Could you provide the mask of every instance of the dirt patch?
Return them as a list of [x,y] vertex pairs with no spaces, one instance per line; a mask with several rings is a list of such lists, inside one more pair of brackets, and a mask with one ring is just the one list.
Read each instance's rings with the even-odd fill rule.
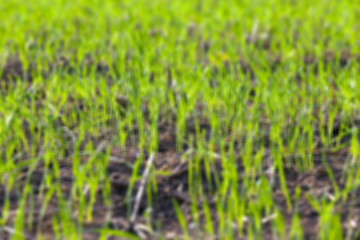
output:
[[[159,136],[158,151],[155,156],[154,167],[156,173],[156,183],[151,190],[151,200],[145,195],[141,200],[136,222],[128,221],[135,203],[136,194],[139,190],[141,179],[131,182],[134,166],[141,155],[143,160],[136,174],[141,177],[145,171],[148,154],[140,152],[136,147],[136,137],[124,147],[112,146],[109,163],[104,170],[108,179],[102,182],[96,192],[92,213],[93,217],[83,222],[83,239],[96,239],[100,236],[97,230],[105,226],[112,229],[120,229],[146,239],[157,239],[160,233],[166,239],[173,239],[184,234],[178,221],[173,202],[177,202],[190,228],[190,235],[195,238],[198,234],[192,226],[194,221],[191,211],[191,197],[189,193],[189,166],[186,156],[192,148],[186,140],[182,145],[182,151],[178,151],[176,129],[173,123],[162,122],[158,129]],[[26,202],[24,211],[26,222],[24,234],[27,239],[36,239],[38,231],[42,233],[46,239],[54,239],[53,222],[64,209],[56,194],[51,195],[44,210],[44,196],[49,190],[42,187],[46,177],[51,171],[58,171],[59,179],[51,179],[55,183],[59,183],[62,197],[66,199],[71,197],[76,177],[73,173],[74,162],[73,155],[72,135],[64,130],[64,140],[68,146],[64,159],[56,159],[58,166],[46,165],[42,159],[33,170],[28,167],[19,168],[17,183],[12,189],[8,189],[5,176],[0,188],[0,218],[4,213],[4,205],[7,199],[11,200],[5,227],[0,227],[0,239],[8,239],[14,234],[13,227],[26,181],[32,188],[31,201]],[[308,171],[301,171],[294,166],[287,167],[285,172],[288,191],[292,205],[297,207],[297,212],[301,219],[305,239],[317,239],[319,228],[319,214],[309,202],[308,196],[332,201],[335,192],[334,185],[341,189],[345,188],[344,167],[348,161],[349,150],[345,148],[335,153],[328,152],[323,156],[316,152],[313,157],[315,165],[313,169]],[[344,235],[360,224],[360,188],[352,190],[351,197],[336,203],[335,210],[341,217]],[[217,182],[221,181],[221,160],[219,157],[212,167],[210,174],[205,171],[205,167],[201,167],[196,178],[201,180],[202,187],[209,201],[209,206],[212,213],[214,226],[219,225],[214,197],[218,187]],[[325,53],[322,60],[309,53],[302,60],[305,67],[318,66],[320,60],[328,65],[336,64],[340,67],[346,67],[353,61],[360,61],[348,51],[344,51],[338,56],[331,52]],[[9,58],[4,67],[1,80],[7,84],[18,78],[31,83],[31,74],[37,69],[33,64],[26,72],[18,58]],[[285,219],[287,232],[289,231],[294,211],[289,211],[281,186],[278,174],[274,172],[273,194],[272,198]],[[209,138],[211,131],[210,124],[203,118],[196,127],[195,119],[190,117],[187,122],[186,139],[195,134],[197,126]],[[97,63],[89,58],[83,65],[88,72],[95,71],[100,74],[108,74],[111,68],[105,62]],[[73,74],[74,68],[68,59],[62,57],[48,69],[59,69]],[[273,239],[271,217],[263,225],[263,239]],[[235,65],[240,67],[245,74],[255,74],[247,60],[240,59]],[[86,111],[86,103],[68,98],[69,107],[81,111]],[[99,144],[108,140],[109,131],[105,131],[99,136],[93,137],[89,136],[86,140]],[[283,61],[281,55],[268,58],[274,71],[281,65]],[[129,104],[126,97],[118,96],[116,100],[124,113]],[[107,182],[110,187],[111,204],[104,199],[103,192]],[[75,203],[66,210],[73,211],[73,219],[77,219],[79,212],[78,207]],[[337,136],[340,130],[340,120],[336,120],[332,135]],[[205,54],[210,51],[211,43],[203,40],[202,47]],[[25,134],[30,138],[32,133],[26,120],[22,126],[28,129]],[[86,165],[90,161],[88,156],[81,156],[81,166]],[[82,192],[87,200],[90,198],[88,189],[85,184]],[[269,169],[268,162],[269,155],[264,155],[264,169]],[[298,187],[301,191],[300,199],[295,199],[295,192]],[[45,97],[46,91],[39,94],[39,105]],[[199,211],[200,224],[204,223],[204,213]],[[268,48],[271,43],[267,40],[259,44]],[[240,166],[237,173],[242,177],[244,169]],[[63,128],[64,124],[54,119],[59,128]],[[349,136],[342,138],[343,143],[350,142]],[[256,92],[252,89],[249,94],[255,98]],[[219,74],[219,70],[214,67],[214,75]],[[80,148],[82,151],[88,142],[84,142]],[[269,144],[265,144],[266,151],[270,151]],[[137,130],[135,126],[132,130],[136,136]],[[223,62],[229,68],[231,63]],[[238,179],[240,186],[243,179]],[[32,131],[43,131],[41,128]],[[330,172],[334,178],[328,177]],[[263,140],[269,142],[269,138]]]
[[[130,181],[134,165],[141,154],[135,147],[112,147],[109,164],[106,168],[106,172],[111,189],[111,205],[106,204],[102,194],[104,183],[99,185],[93,210],[93,219],[83,223],[84,228],[83,239],[96,239],[100,236],[96,231],[105,226],[115,229],[120,229],[146,239],[158,238],[160,233],[167,239],[172,239],[183,236],[174,207],[174,200],[178,203],[187,222],[191,226],[193,219],[191,211],[191,198],[189,194],[189,166],[184,155],[188,148],[183,152],[176,152],[176,141],[166,140],[167,145],[159,149],[154,161],[154,169],[160,174],[156,174],[156,191],[153,187],[151,202],[145,195],[141,201],[137,219],[135,223],[128,221],[133,207],[140,180],[134,182],[132,188]],[[326,154],[325,159],[328,169],[324,166],[321,154],[314,154],[314,169],[304,172],[299,170],[294,166],[286,167],[286,181],[293,206],[297,205],[297,212],[301,218],[305,239],[317,239],[319,227],[319,214],[309,202],[307,196],[313,196],[319,199],[331,200],[335,191],[328,171],[330,170],[339,188],[344,189],[345,180],[343,174],[344,165],[348,158],[348,148],[338,152]],[[41,232],[48,239],[52,239],[54,232],[52,221],[59,214],[60,208],[58,199],[55,195],[51,197],[46,208],[41,212],[44,202],[43,193],[47,193],[48,189],[41,189],[45,174],[55,168],[51,164],[45,168],[45,163],[41,160],[34,170],[30,171],[29,167],[22,168],[17,181],[17,186],[6,193],[6,185],[0,185],[0,203],[2,207],[6,197],[11,201],[8,220],[5,226],[13,226],[26,180],[31,185],[33,202],[28,202],[25,208],[26,219],[31,216],[33,220],[26,223],[26,229],[24,233],[28,239],[36,239],[36,232]],[[340,214],[343,222],[344,235],[350,230],[349,222],[360,224],[357,216],[360,211],[360,188],[354,190],[351,197],[344,201],[337,203],[336,212]],[[199,177],[209,200],[209,205],[214,217],[213,221],[215,226],[217,225],[216,208],[214,198],[217,187],[216,178],[221,181],[221,176],[216,174],[220,172],[221,166],[219,159],[214,167],[218,171],[211,171],[212,178],[208,179],[204,166],[200,170]],[[56,181],[60,183],[62,195],[66,198],[70,197],[75,179],[73,172],[73,160],[69,158],[65,160],[59,160],[58,165],[60,178]],[[286,229],[289,230],[294,211],[289,211],[282,191],[279,177],[276,173],[273,188],[273,199],[277,207],[285,217]],[[263,225],[263,239],[273,239],[271,219]],[[1,239],[9,239],[12,233],[10,228],[3,228],[0,234]],[[164,126],[160,131],[160,138],[168,139],[165,135],[172,131]],[[137,174],[141,177],[145,169],[145,161],[141,163]],[[301,188],[301,195],[299,199],[295,199],[296,188]],[[80,162],[84,165],[89,162],[89,157],[83,157]],[[195,237],[197,233],[190,227],[190,234]],[[74,220],[78,213],[73,205]],[[200,223],[204,221],[204,217],[200,211]],[[243,168],[239,167],[239,176],[242,176]],[[84,194],[88,197],[88,190],[84,187]],[[270,167],[265,164],[264,169]],[[0,213],[2,217],[3,207]],[[264,163],[268,162],[264,158]]]
[[[87,57],[80,63],[75,64],[68,58],[61,56],[53,62],[46,62],[41,70],[37,65],[36,62],[30,62],[27,68],[17,55],[13,56],[9,56],[6,60],[2,65],[2,71],[0,71],[0,90],[6,90],[12,86],[16,86],[16,81],[18,80],[28,82],[30,87],[34,76],[38,76],[40,75],[46,78],[53,72],[59,72],[69,74],[74,74],[76,68],[76,73],[81,74],[89,75],[94,73],[96,74],[100,74],[107,77],[109,80],[109,84],[111,84],[110,69],[111,66],[107,63],[103,61],[96,61],[89,56]],[[113,65],[113,73],[118,74],[115,68]]]
[[[61,56],[57,59],[55,61],[46,63],[46,68],[40,71],[35,62],[30,62],[27,69],[17,55],[13,55],[8,57],[2,66],[1,79],[4,85],[13,82],[18,78],[24,81],[32,82],[32,78],[37,75],[48,76],[51,72],[56,71],[72,74],[76,73],[88,75],[94,73],[106,76],[111,80],[110,72],[118,77],[119,77],[119,72],[116,66],[103,61],[97,61],[88,54],[80,63],[76,63],[67,57]],[[360,56],[354,54],[348,49],[344,49],[338,53],[331,50],[326,50],[320,57],[311,52],[307,52],[303,57],[296,57],[303,63],[304,67],[312,67],[317,74],[320,61],[325,67],[329,66],[343,68],[349,65],[353,62],[360,62]],[[256,59],[248,59],[240,55],[237,61],[225,60],[222,62],[225,69],[229,70],[231,68],[235,69],[238,68],[244,73],[254,77],[254,71],[251,62],[256,64]],[[264,47],[267,54],[267,61],[273,72],[274,71],[282,66],[287,60],[280,54],[274,54],[268,47]],[[210,64],[207,56],[211,48],[211,43],[208,41],[202,41],[199,56],[198,55],[200,65],[208,66]],[[214,75],[219,74],[219,68],[216,66],[212,66]],[[153,81],[154,77],[154,73],[151,73],[149,77],[150,81]],[[265,40],[265,46],[269,46],[267,43],[271,40]],[[262,44],[254,44],[261,49]],[[127,63],[132,59],[127,56]],[[169,72],[169,77],[171,80],[171,72]]]

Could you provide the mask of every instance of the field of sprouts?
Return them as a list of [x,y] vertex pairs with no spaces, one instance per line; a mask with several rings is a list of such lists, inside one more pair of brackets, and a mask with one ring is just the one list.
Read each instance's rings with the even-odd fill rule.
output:
[[171,0],[36,0],[0,0],[0,240],[25,240],[50,239],[60,240],[177,239],[181,240],[274,239],[360,239],[360,2],[353,0],[197,0],[191,1]]

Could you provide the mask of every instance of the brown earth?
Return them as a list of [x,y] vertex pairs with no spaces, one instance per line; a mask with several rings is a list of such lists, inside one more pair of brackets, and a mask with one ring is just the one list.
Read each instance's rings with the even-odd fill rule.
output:
[[[155,155],[154,168],[158,171],[168,171],[169,175],[157,175],[157,192],[153,192],[152,210],[147,220],[143,217],[145,209],[149,205],[145,194],[142,198],[136,222],[129,222],[129,213],[135,201],[134,199],[139,187],[139,180],[135,183],[131,197],[126,199],[133,165],[140,153],[131,143],[125,148],[113,146],[107,170],[111,187],[111,195],[112,205],[106,205],[102,196],[100,183],[93,211],[93,220],[84,223],[83,239],[95,239],[99,236],[96,230],[106,225],[111,228],[124,230],[146,239],[157,239],[160,232],[167,240],[182,236],[183,232],[178,223],[174,209],[173,200],[177,201],[190,226],[192,221],[190,199],[188,192],[188,165],[186,159],[182,163],[181,158],[188,149],[183,152],[176,152],[175,133],[170,132],[172,128],[163,127],[159,131],[159,152]],[[308,171],[299,171],[293,164],[285,168],[287,186],[290,194],[292,203],[297,205],[298,214],[301,218],[305,239],[317,239],[319,214],[309,203],[306,197],[308,195],[331,200],[334,193],[333,184],[329,176],[324,163],[329,167],[339,188],[343,189],[345,184],[344,169],[349,156],[349,148],[344,148],[336,152],[325,152],[325,162],[323,162],[321,153],[314,153],[314,168]],[[51,199],[43,215],[40,211],[45,199],[39,194],[45,190],[40,187],[44,179],[44,162],[40,161],[31,173],[28,167],[22,167],[17,188],[10,191],[11,206],[7,226],[12,226],[19,204],[23,185],[28,178],[32,186],[34,208],[32,212],[29,204],[24,215],[32,214],[33,220],[27,224],[26,235],[27,239],[36,239],[36,231],[40,231],[49,239],[53,239],[52,216],[57,214],[59,210],[58,200],[55,194]],[[341,215],[345,234],[360,223],[360,187],[352,192],[353,196],[342,202],[336,203],[337,210]],[[73,162],[70,155],[67,159],[59,160],[61,191],[66,198],[70,196],[74,177],[72,173]],[[287,207],[277,174],[274,174],[273,200],[284,215],[287,229],[289,229],[293,214]],[[201,170],[201,177],[203,184],[203,188],[208,197],[210,209],[216,217],[216,213],[215,202],[213,197],[217,187],[214,170],[212,182],[206,177],[205,170]],[[264,221],[263,232],[264,239],[273,239],[270,220]],[[0,233],[0,239],[9,239],[11,235],[11,228],[4,228]],[[0,185],[0,205],[4,205],[6,193],[4,185]],[[295,191],[298,186],[301,190],[301,196],[299,200],[295,201]],[[268,154],[264,154],[264,169],[269,168]],[[221,169],[220,158],[216,163],[217,173]],[[140,176],[144,172],[145,164],[142,164],[139,170]],[[239,182],[240,184],[243,169],[239,166]],[[195,229],[190,229],[190,233],[194,238],[196,233]],[[99,144],[106,141],[106,136],[98,140]],[[83,165],[88,161],[88,157],[82,157]],[[200,221],[203,220],[203,212],[200,210]],[[84,193],[88,198],[88,190],[84,189]],[[214,225],[218,224],[215,216]],[[49,169],[53,169],[50,164]],[[0,216],[3,209],[1,207]],[[73,213],[75,218],[77,213]],[[145,155],[145,159],[149,157]]]
[[[135,202],[135,195],[139,189],[140,181],[136,182],[130,196],[126,197],[130,184],[132,168],[140,152],[130,141],[125,148],[116,146],[111,147],[111,157],[107,167],[107,171],[111,187],[111,205],[106,205],[101,193],[103,186],[99,187],[94,206],[92,220],[84,223],[83,234],[84,239],[97,239],[99,235],[96,230],[105,226],[109,228],[127,231],[145,239],[157,239],[160,233],[167,239],[181,238],[183,233],[177,219],[173,203],[173,199],[177,201],[189,225],[192,226],[192,218],[190,200],[188,193],[189,182],[187,161],[181,161],[183,154],[191,149],[185,145],[183,152],[176,152],[176,134],[174,126],[166,123],[159,127],[159,149],[155,156],[154,167],[157,171],[167,171],[169,175],[156,175],[157,192],[153,191],[152,210],[149,214],[149,220],[143,217],[149,203],[145,194],[141,200],[140,208],[135,222],[129,222],[129,215]],[[333,183],[330,178],[325,166],[329,167],[339,188],[344,188],[345,184],[344,170],[349,158],[349,151],[346,147],[336,152],[325,152],[323,161],[320,149],[316,150],[313,156],[315,165],[313,169],[303,172],[292,165],[286,168],[286,181],[293,206],[297,205],[298,212],[301,218],[305,239],[317,239],[319,219],[319,214],[310,204],[305,195],[310,195],[331,200],[334,193]],[[32,172],[28,167],[23,167],[16,187],[6,196],[6,186],[0,184],[0,216],[3,216],[3,205],[7,196],[11,201],[10,211],[6,227],[0,228],[0,239],[9,239],[13,233],[12,228],[20,201],[22,191],[25,181],[31,181],[34,202],[32,209],[27,201],[24,215],[33,217],[32,221],[26,223],[25,239],[36,239],[36,231],[42,232],[47,239],[53,239],[52,216],[59,214],[59,202],[55,194],[50,200],[45,212],[41,213],[44,200],[40,193],[47,190],[40,187],[44,181],[45,163],[41,160]],[[336,203],[336,209],[341,215],[342,225],[345,235],[350,231],[356,231],[355,239],[360,239],[359,225],[360,221],[360,187],[352,192],[352,196],[342,202]],[[73,164],[70,149],[65,159],[58,159],[62,196],[70,197],[74,177],[72,172]],[[210,183],[203,168],[199,177],[202,179],[203,188],[209,198],[209,205],[214,216],[216,212],[214,194],[217,186],[215,178],[222,179],[217,174],[221,168],[220,159],[218,159],[212,172],[213,177]],[[273,199],[285,218],[287,232],[292,221],[293,211],[289,211],[281,189],[279,177],[275,173],[273,188]],[[2,75],[3,82],[7,83],[16,77],[27,77],[30,83],[32,69],[25,73],[19,60],[11,59],[5,65]],[[336,59],[333,54],[327,52],[325,62],[339,61],[341,66],[348,64],[353,58],[349,52],[340,54],[340,59]],[[263,222],[263,239],[272,239],[271,218]],[[304,60],[304,64],[313,65],[318,61],[315,57],[307,55]],[[245,71],[251,72],[251,68],[243,59],[238,62]],[[101,73],[109,70],[105,63],[95,69]],[[295,191],[298,186],[301,190],[300,200],[295,200]],[[269,168],[268,161],[269,155],[264,154],[264,169]],[[103,143],[108,144],[106,136],[96,140],[99,145]],[[188,127],[188,134],[194,133],[194,127],[190,121]],[[205,122],[200,126],[207,131],[211,131],[210,126]],[[67,59],[62,59],[62,65],[71,70]],[[119,104],[125,107],[127,101],[119,97]],[[193,239],[196,235],[195,229],[190,227],[190,233]],[[278,66],[281,61],[281,57],[276,57],[274,66]],[[145,170],[145,162],[139,169],[140,176]],[[89,191],[85,188],[83,192],[88,199]],[[88,161],[88,157],[82,157],[83,165]],[[204,213],[200,211],[200,222],[204,217]],[[239,176],[241,176],[243,169],[239,167]],[[213,225],[217,226],[217,220],[215,216]],[[150,157],[145,153],[144,160]],[[73,212],[74,218],[79,213]],[[122,239],[114,237],[109,239]],[[243,180],[239,177],[239,183]]]

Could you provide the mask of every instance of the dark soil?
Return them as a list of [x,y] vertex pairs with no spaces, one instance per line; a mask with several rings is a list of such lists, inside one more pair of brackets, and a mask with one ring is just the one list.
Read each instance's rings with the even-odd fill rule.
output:
[[[192,220],[190,198],[188,194],[188,162],[181,162],[182,153],[175,151],[175,133],[169,133],[169,129],[160,132],[160,138],[167,143],[160,142],[160,150],[156,155],[154,165],[156,170],[169,172],[167,176],[157,175],[157,192],[152,193],[152,210],[147,220],[143,216],[149,203],[145,195],[141,202],[137,220],[133,223],[129,221],[129,214],[134,203],[135,195],[139,187],[139,182],[135,183],[131,198],[126,199],[132,170],[131,166],[135,163],[136,159],[140,154],[138,150],[130,145],[126,148],[114,147],[111,151],[111,159],[107,168],[111,189],[112,206],[106,206],[102,197],[100,184],[94,209],[92,221],[84,223],[83,239],[97,239],[99,235],[96,230],[106,225],[110,228],[125,230],[148,239],[157,239],[160,232],[167,240],[183,235],[182,230],[178,223],[174,209],[173,200],[178,202],[190,226]],[[317,239],[319,214],[309,203],[305,195],[310,195],[319,198],[330,199],[334,191],[333,186],[320,154],[314,153],[314,168],[304,172],[293,166],[286,167],[286,176],[287,184],[293,205],[297,203],[297,208],[303,227],[305,239]],[[34,170],[30,173],[28,167],[24,167],[18,180],[17,189],[10,192],[11,205],[7,226],[12,226],[20,202],[22,187],[27,179],[31,183],[34,202],[34,208],[27,206],[25,215],[33,215],[33,220],[27,224],[26,239],[36,239],[36,231],[41,231],[49,239],[53,239],[52,216],[57,214],[59,210],[58,200],[55,194],[51,199],[44,213],[41,217],[40,210],[44,201],[40,194],[40,187],[44,179],[44,162],[39,162]],[[360,188],[353,192],[353,197],[349,197],[345,202],[338,203],[338,210],[343,221],[344,234],[350,229],[349,222],[353,221],[357,224],[360,220]],[[342,174],[349,150],[345,148],[335,153],[328,152],[325,156],[325,161],[331,171],[339,188],[343,188],[346,180]],[[61,190],[64,197],[69,197],[74,179],[72,172],[72,158],[64,160],[59,160]],[[272,198],[285,217],[286,226],[289,230],[292,217],[294,212],[288,209],[276,174],[275,179]],[[215,216],[215,206],[211,199],[216,188],[216,181],[209,181],[204,171],[201,175],[204,190],[209,198],[209,203]],[[271,224],[265,222],[263,235],[264,239],[272,239]],[[5,186],[0,184],[0,205],[4,205],[5,195]],[[0,234],[0,239],[9,239],[11,231],[5,229]],[[302,193],[300,198],[296,203],[295,196],[295,190],[298,186]],[[143,174],[145,163],[140,167],[139,174]],[[264,168],[268,167],[266,163],[266,155],[264,161]],[[87,163],[87,158],[83,157],[83,164]],[[190,234],[195,234],[195,229],[191,229]],[[220,162],[216,169],[221,169]],[[152,229],[157,231],[150,231],[149,222]],[[88,194],[84,189],[84,195]],[[106,220],[107,215],[111,216]]]
[[[124,230],[146,239],[156,239],[162,236],[166,239],[173,239],[184,235],[178,222],[173,203],[174,199],[178,203],[189,225],[193,222],[190,205],[188,167],[186,160],[182,162],[182,156],[190,147],[184,144],[182,152],[178,152],[176,146],[176,134],[174,126],[170,124],[165,124],[159,127],[159,147],[155,157],[154,168],[158,171],[166,171],[168,175],[156,175],[157,191],[153,190],[151,203],[147,200],[146,193],[141,201],[140,208],[135,222],[130,222],[129,218],[135,201],[135,196],[139,188],[139,180],[135,183],[133,189],[128,197],[132,167],[138,157],[141,153],[130,140],[126,147],[113,146],[111,150],[111,158],[106,169],[111,187],[111,205],[106,205],[102,195],[102,186],[100,183],[93,210],[93,217],[91,221],[83,223],[83,238],[88,240],[99,238],[97,230],[105,226],[109,228]],[[305,239],[317,239],[319,226],[319,214],[310,204],[306,196],[309,195],[318,198],[331,199],[334,192],[333,185],[325,166],[325,162],[331,171],[337,184],[340,189],[344,188],[346,179],[343,175],[345,163],[348,161],[349,153],[348,147],[335,152],[327,152],[323,155],[315,151],[314,156],[314,168],[307,171],[301,171],[292,165],[286,168],[286,180],[293,207],[297,205],[298,214],[300,215]],[[59,202],[55,194],[50,200],[45,212],[41,213],[44,202],[42,192],[47,190],[41,188],[44,178],[45,167],[44,162],[40,161],[31,173],[28,167],[22,168],[20,176],[15,187],[7,194],[5,184],[0,185],[0,216],[3,216],[3,207],[6,197],[10,198],[11,202],[8,220],[6,224],[10,228],[0,228],[0,239],[9,239],[14,232],[11,231],[20,202],[23,185],[28,180],[32,186],[32,195],[33,203],[27,201],[24,214],[32,217],[32,221],[27,221],[25,232],[26,239],[36,239],[36,232],[41,231],[47,239],[54,239],[54,230],[52,226],[52,217],[59,213]],[[346,201],[337,203],[337,208],[342,220],[344,235],[353,228],[350,222],[354,222],[356,227],[360,222],[360,188],[353,191],[353,196],[346,199]],[[69,151],[67,159],[58,160],[59,164],[61,190],[63,197],[69,198],[75,177],[72,172],[73,160]],[[222,168],[219,159],[212,170],[212,179],[207,179],[204,168],[198,177],[202,179],[203,188],[209,200],[209,204],[212,212],[216,212],[213,196],[217,186],[216,177],[221,181],[221,177],[216,174]],[[32,68],[26,73],[18,59],[9,59],[4,68],[1,81],[9,82],[17,77],[31,81]],[[294,211],[288,210],[285,198],[281,189],[279,177],[275,174],[272,198],[285,217],[287,231],[289,230]],[[328,52],[324,60],[326,63],[339,61],[340,67],[350,63],[354,57],[349,52],[343,52],[338,59]],[[271,230],[271,219],[263,225],[263,239],[274,239]],[[304,57],[304,63],[308,65],[316,65],[317,59],[309,54]],[[105,73],[109,69],[107,65],[98,63],[95,69],[100,73]],[[245,60],[241,59],[238,64],[242,67],[244,72],[252,72]],[[194,134],[195,129],[194,123],[189,119],[187,134]],[[60,59],[62,67],[73,71],[67,59]],[[145,161],[149,156],[145,153],[144,162],[139,170],[139,176],[145,171]],[[209,124],[204,121],[200,127],[207,132],[211,131]],[[295,201],[295,191],[298,186],[301,190],[300,200]],[[281,66],[281,56],[274,58],[275,66]],[[148,205],[151,205],[151,211],[148,215],[148,220],[144,217]],[[264,155],[264,169],[268,168],[267,164],[269,156]],[[119,104],[126,108],[126,100],[119,98]],[[195,228],[190,228],[190,233],[193,239],[196,235]],[[88,157],[82,157],[83,165],[88,161]],[[88,198],[88,192],[85,188],[83,194]],[[211,44],[205,44],[204,48],[209,49]],[[105,139],[96,139],[99,143]],[[214,225],[218,221],[214,216]],[[113,237],[109,239],[122,239]]]
[[[37,65],[34,61],[30,63],[27,69],[25,69],[17,54],[12,56],[9,56],[4,65],[1,74],[1,79],[4,80],[3,83],[16,80],[17,78],[31,82],[33,75],[40,75],[47,76],[53,71],[58,71],[65,72],[69,74],[76,73],[83,74],[81,73],[89,74],[93,72],[104,75],[109,75],[111,72],[118,76],[119,74],[115,65],[112,66],[103,61],[95,61],[91,56],[87,56],[81,63],[72,63],[69,59],[64,56],[60,56],[56,61],[47,63],[47,67],[40,72],[38,70]],[[333,67],[335,72],[337,68],[342,68],[347,66],[354,62],[360,62],[360,55],[355,55],[348,49],[344,49],[338,54],[331,50],[326,50],[322,56],[317,56],[313,53],[309,51],[302,57],[298,56],[298,61],[303,63],[304,67],[312,67],[316,73],[321,61],[325,67]],[[226,69],[230,67],[238,67],[245,73],[252,75],[255,74],[249,61],[256,62],[256,59],[247,59],[241,56],[240,56],[237,61],[224,61],[223,64]],[[265,47],[263,49],[267,50],[267,61],[272,70],[283,67],[281,66],[286,62],[280,54],[275,54]],[[204,42],[202,51],[199,55],[199,64],[204,65],[208,65],[207,55],[211,46],[210,42]],[[217,67],[213,66],[214,73],[218,73]],[[154,72],[150,76],[150,81],[152,81],[154,77]],[[251,44],[259,44],[255,42]],[[171,75],[170,70],[169,73]]]

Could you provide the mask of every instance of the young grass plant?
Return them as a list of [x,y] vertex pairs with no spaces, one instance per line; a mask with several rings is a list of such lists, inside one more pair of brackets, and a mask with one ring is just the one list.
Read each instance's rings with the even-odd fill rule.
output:
[[[128,152],[136,151],[136,160],[125,163],[133,169],[125,195],[126,216],[130,218],[133,208],[133,193],[142,177],[142,169],[148,154],[160,152],[164,124],[175,137],[176,146],[159,154],[159,161],[191,151],[188,161],[187,180],[190,211],[197,231],[195,236],[217,237],[226,239],[247,238],[261,239],[270,224],[272,238],[299,239],[308,236],[299,227],[302,220],[293,197],[294,186],[304,184],[299,176],[294,184],[289,174],[313,174],[319,166],[325,167],[334,200],[329,202],[314,196],[308,199],[319,214],[319,239],[343,238],[345,231],[336,205],[341,199],[344,205],[356,196],[360,181],[358,139],[360,95],[357,90],[360,86],[358,55],[360,51],[357,33],[359,4],[349,0],[290,1],[278,0],[186,2],[177,0],[131,1],[40,0],[35,4],[30,1],[15,0],[1,2],[0,48],[0,228],[14,228],[13,239],[26,238],[28,232],[37,232],[39,238],[46,235],[40,227],[53,197],[58,198],[58,214],[50,216],[55,238],[77,239],[85,236],[83,226],[94,221],[93,212],[100,194],[107,208],[112,206],[113,189],[108,174],[112,159],[130,159]],[[150,172],[144,196],[148,205],[145,215],[149,229],[153,230],[152,209],[162,191],[158,180],[171,174],[173,169],[159,170],[157,162]],[[181,211],[181,203],[174,203],[174,211],[187,239],[193,238],[187,214]],[[107,225],[102,229],[96,229],[102,240],[112,236],[137,239],[132,235]],[[63,162],[71,166],[71,194],[62,193]],[[341,158],[345,167],[339,180],[333,157]],[[36,215],[36,204],[41,204],[37,230],[28,227]],[[30,180],[39,168],[43,172],[37,187]],[[280,204],[278,189],[287,204]],[[112,156],[113,149],[121,151],[121,156]],[[288,220],[291,221],[290,233],[285,232]],[[10,217],[14,208],[17,214],[14,220]],[[348,156],[343,158],[340,151],[346,151]],[[25,217],[25,209],[31,215]]]

